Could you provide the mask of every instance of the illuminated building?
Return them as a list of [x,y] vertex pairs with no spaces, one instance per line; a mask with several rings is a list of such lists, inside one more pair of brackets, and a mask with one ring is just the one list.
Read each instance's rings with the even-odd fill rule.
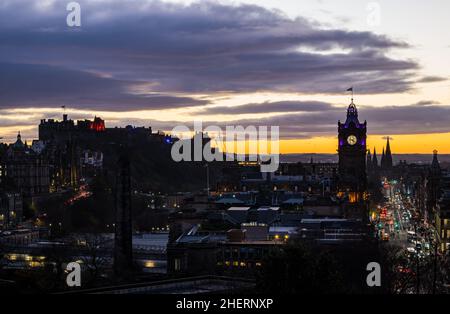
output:
[[17,225],[22,222],[23,206],[23,199],[21,194],[16,192],[4,192],[0,194],[0,228],[7,228],[12,227]]
[[338,174],[338,196],[342,199],[346,199],[352,205],[347,207],[347,216],[356,216],[366,220],[364,204],[366,200],[367,192],[366,157],[367,122],[361,123],[358,118],[358,112],[352,98],[352,101],[347,110],[347,115],[345,123],[338,122],[338,153],[339,157]]
[[436,221],[435,223],[438,243],[440,251],[444,253],[450,251],[450,190],[445,190],[441,198],[438,203],[436,215]]
[[429,220],[434,221],[436,214],[437,208],[437,204],[439,200],[441,175],[442,175],[440,165],[438,159],[438,154],[437,150],[433,150],[433,158],[431,166],[428,172],[426,183],[427,200],[426,203],[426,213],[425,217]]
[[105,125],[105,121],[98,117],[94,117],[94,121],[88,120],[81,120],[75,121],[68,118],[67,114],[64,114],[62,121],[51,119],[46,120],[42,119],[39,125],[39,140],[46,142],[51,141],[61,141],[68,140],[81,135],[84,136],[94,132],[102,132],[106,130]]
[[105,121],[98,117],[95,117],[93,121],[90,124],[89,128],[94,131],[98,132],[102,132],[105,131]]

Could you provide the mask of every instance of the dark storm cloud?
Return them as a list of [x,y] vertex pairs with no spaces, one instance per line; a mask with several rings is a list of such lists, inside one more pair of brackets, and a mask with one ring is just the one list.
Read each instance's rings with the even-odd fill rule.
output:
[[423,100],[418,102],[417,103],[413,105],[416,106],[423,106],[436,105],[440,104],[440,102],[432,100]]
[[308,112],[327,111],[332,109],[333,107],[328,103],[316,101],[279,101],[275,102],[266,102],[259,104],[255,103],[232,107],[228,106],[222,106],[208,107],[201,113],[212,114],[255,114],[275,112]]
[[[217,125],[223,128],[227,125],[258,126],[279,126],[281,138],[309,138],[315,136],[332,136],[337,134],[337,120],[345,121],[346,106],[336,106],[321,102],[316,108],[308,106],[311,102],[280,102],[244,105],[234,108],[231,112],[225,111],[224,113],[236,114],[243,113],[259,113],[259,111],[251,108],[266,107],[262,112],[272,113],[270,117],[254,119],[238,119],[229,122],[211,121],[204,121],[202,125]],[[431,100],[425,100],[412,105],[376,107],[370,106],[358,106],[360,122],[367,120],[369,134],[413,134],[450,132],[450,106],[441,106]],[[170,130],[173,121],[166,124],[159,122],[158,126],[165,130]],[[277,110],[276,103],[287,105],[288,114],[281,110]]]
[[[450,132],[450,106],[442,106],[431,100],[426,100],[407,106],[388,106],[382,107],[358,106],[360,122],[367,120],[368,126],[368,134],[381,135],[436,133]],[[316,136],[335,136],[337,131],[337,121],[345,122],[346,106],[337,106],[321,102],[320,110],[309,110],[308,106],[303,106],[306,102],[299,102],[297,110],[289,110],[289,113],[283,113],[264,118],[252,119],[237,119],[228,122],[211,120],[202,120],[204,128],[210,125],[220,126],[224,131],[226,126],[232,126],[241,125],[245,127],[250,125],[257,126],[280,126],[280,138],[288,139],[295,138],[310,138]],[[122,119],[105,116],[108,125],[125,126],[129,124],[137,126],[150,126],[155,130],[170,131],[174,126],[185,125],[192,129],[192,122],[168,121],[128,118],[125,113]],[[11,113],[0,111],[1,116],[0,125],[14,126],[14,117],[8,117]],[[46,117],[59,117],[53,112],[33,114],[35,120]],[[272,114],[281,113],[274,108],[265,111]],[[79,116],[75,113],[71,113],[70,118],[87,118],[84,116]],[[27,126],[34,125],[34,123],[29,124],[23,123],[16,123],[21,126]],[[267,105],[267,103],[263,103],[256,106]],[[12,133],[17,134],[18,129]],[[295,102],[285,102],[289,104]]]
[[128,93],[125,88],[133,83],[98,76],[84,71],[70,70],[59,67],[43,65],[0,63],[0,96],[0,106],[4,108],[15,108],[69,105],[81,109],[88,109],[118,111],[139,110],[144,109],[148,110],[174,108],[199,105],[204,105],[208,102],[184,97],[178,97],[159,94],[141,95]]
[[[359,117],[361,122],[367,120],[369,134],[410,134],[439,133],[450,132],[450,106],[441,106],[432,104],[428,101],[406,106],[362,107],[359,108]],[[259,119],[252,119],[235,121],[244,125],[276,125],[280,126],[281,137],[289,138],[336,135],[337,130],[337,120],[345,121],[345,108],[337,109],[330,105],[329,109],[318,112],[301,112],[285,114]]]
[[[393,59],[387,55],[391,48],[407,48],[408,44],[368,32],[359,32],[334,29],[324,29],[304,18],[290,19],[278,11],[271,11],[255,5],[232,6],[211,2],[204,2],[187,5],[163,3],[159,1],[124,1],[114,0],[99,2],[80,1],[82,12],[82,28],[69,28],[65,23],[66,18],[65,1],[58,1],[46,7],[40,1],[4,0],[0,7],[0,60],[5,68],[10,64],[36,64],[54,67],[50,78],[33,68],[17,67],[17,77],[27,76],[29,80],[37,83],[24,85],[19,81],[10,81],[8,102],[0,98],[0,106],[28,106],[38,104],[72,103],[81,108],[105,108],[110,105],[110,110],[126,110],[127,105],[133,108],[173,107],[179,105],[197,105],[192,99],[177,99],[166,96],[147,97],[130,94],[129,87],[132,83],[149,84],[148,92],[166,94],[173,92],[182,93],[246,92],[267,91],[314,93],[335,93],[344,91],[350,84],[358,87],[358,93],[389,93],[405,91],[413,88],[414,81],[410,78],[419,67],[414,61]],[[74,77],[59,75],[56,83],[55,71],[72,71]],[[329,53],[330,48],[346,51],[342,53]],[[91,73],[103,73],[101,77]]]
[[[284,137],[306,137],[314,135],[333,135],[336,131],[336,121],[345,119],[345,107],[339,107],[326,102],[304,101],[280,101],[274,102],[255,103],[232,107],[223,106],[207,108],[205,113],[219,113],[232,115],[264,113],[277,115],[272,117],[255,119],[240,119],[235,122],[247,125],[279,125]],[[360,118],[369,120],[369,133],[383,134],[389,130],[390,134],[412,134],[429,133],[450,132],[450,106],[440,106],[438,102],[431,100],[424,100],[408,106],[392,106],[376,107],[366,106],[359,108]]]
[[421,78],[416,82],[423,83],[430,83],[446,81],[449,79],[447,78],[446,78],[438,76],[426,76]]

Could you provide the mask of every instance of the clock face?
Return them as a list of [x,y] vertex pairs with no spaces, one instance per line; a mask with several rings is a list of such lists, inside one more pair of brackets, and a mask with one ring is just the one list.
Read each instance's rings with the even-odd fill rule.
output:
[[357,139],[356,136],[352,135],[348,136],[347,140],[348,144],[353,145],[355,145],[357,143]]

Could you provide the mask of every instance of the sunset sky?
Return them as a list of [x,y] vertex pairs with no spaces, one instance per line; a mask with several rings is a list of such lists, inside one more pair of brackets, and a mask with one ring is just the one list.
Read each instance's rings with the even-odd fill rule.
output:
[[28,141],[37,137],[37,125],[42,118],[61,118],[63,104],[71,119],[92,118],[95,114],[106,120],[107,127],[131,124],[169,131],[175,125],[200,120],[206,125],[280,125],[282,153],[334,153],[337,147],[337,120],[344,120],[350,96],[345,90],[353,85],[360,119],[368,122],[368,146],[380,152],[387,136],[393,137],[392,148],[394,153],[431,153],[435,148],[441,153],[450,153],[450,0],[385,0],[381,1],[341,0],[163,1],[126,1],[120,0],[80,1],[82,27],[68,27],[66,21],[68,1],[1,0],[0,6],[0,135],[4,141],[12,141],[19,130]]

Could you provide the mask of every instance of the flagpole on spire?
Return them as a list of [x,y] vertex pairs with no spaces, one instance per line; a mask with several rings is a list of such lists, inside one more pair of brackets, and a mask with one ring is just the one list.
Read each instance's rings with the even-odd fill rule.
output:
[[354,97],[354,93],[353,86],[349,88],[348,87],[347,91],[351,91],[351,103],[353,103]]

